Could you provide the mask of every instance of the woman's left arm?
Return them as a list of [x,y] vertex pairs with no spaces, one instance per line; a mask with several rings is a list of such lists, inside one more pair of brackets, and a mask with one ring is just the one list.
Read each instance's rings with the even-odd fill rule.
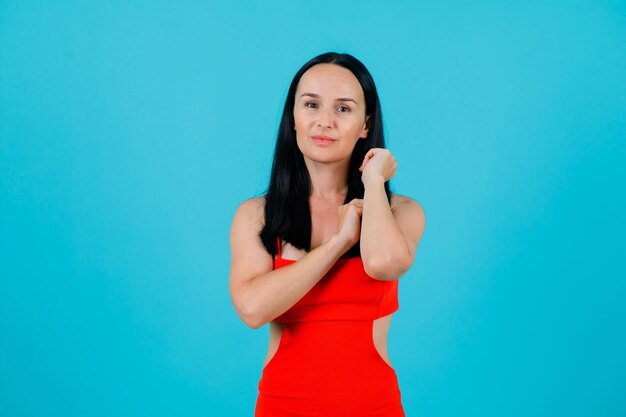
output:
[[362,178],[365,188],[364,198],[362,202],[363,208],[360,243],[361,255],[366,273],[373,278],[380,280],[398,280],[410,267],[414,261],[416,250],[425,228],[425,217],[424,210],[418,202],[407,197],[395,196],[393,210],[388,202],[384,187],[385,182],[395,175],[397,164],[389,151],[382,148],[374,148],[368,152],[361,167],[362,173]]

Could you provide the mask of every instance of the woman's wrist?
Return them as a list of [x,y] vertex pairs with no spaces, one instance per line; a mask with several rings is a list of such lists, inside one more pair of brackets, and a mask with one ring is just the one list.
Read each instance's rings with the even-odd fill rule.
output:
[[352,246],[348,240],[344,238],[338,233],[333,235],[332,235],[330,239],[324,244],[328,246],[330,251],[334,254],[339,258]]
[[382,185],[386,182],[385,178],[380,174],[372,174],[366,177],[362,175],[362,181],[365,187],[365,188],[372,187],[376,187]]

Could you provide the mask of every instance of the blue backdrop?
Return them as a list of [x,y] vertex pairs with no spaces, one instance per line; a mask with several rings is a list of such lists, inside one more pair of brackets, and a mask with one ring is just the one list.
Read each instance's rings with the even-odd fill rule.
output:
[[289,82],[298,68],[312,56],[331,50],[352,53],[369,67],[379,88],[389,148],[400,163],[391,188],[422,203],[428,223],[413,267],[400,281],[400,309],[394,317],[389,337],[389,354],[397,372],[407,416],[626,416],[626,244],[626,195],[626,5],[621,1],[439,2],[290,1],[236,2],[180,1],[19,1],[0,3],[0,415],[5,416],[252,416],[268,340],[268,326],[252,331],[236,315],[228,293],[229,251],[228,233],[235,208],[243,200],[263,193],[267,184],[277,126]]

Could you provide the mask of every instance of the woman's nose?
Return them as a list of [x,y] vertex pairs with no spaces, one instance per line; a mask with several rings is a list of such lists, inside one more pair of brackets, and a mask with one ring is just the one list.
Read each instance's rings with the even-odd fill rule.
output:
[[334,121],[333,116],[332,109],[325,109],[327,110],[322,110],[318,113],[319,117],[318,122],[318,126],[331,128],[333,125]]

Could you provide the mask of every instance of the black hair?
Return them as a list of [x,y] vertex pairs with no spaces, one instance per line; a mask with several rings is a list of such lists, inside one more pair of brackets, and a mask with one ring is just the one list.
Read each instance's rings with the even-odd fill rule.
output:
[[[264,226],[259,235],[264,246],[273,257],[277,254],[277,235],[298,249],[310,251],[311,239],[311,218],[309,202],[310,192],[310,176],[301,151],[297,146],[294,117],[295,92],[302,75],[309,69],[317,64],[330,63],[346,68],[352,72],[362,87],[365,99],[368,131],[367,138],[358,140],[354,148],[349,165],[348,180],[348,189],[344,204],[355,198],[363,199],[365,191],[359,168],[367,152],[372,148],[385,148],[381,108],[378,95],[372,76],[362,62],[347,53],[328,52],[314,57],[300,68],[290,84],[279,127],[275,148],[270,180],[265,199]],[[359,241],[343,255],[349,257],[361,256]],[[384,185],[388,202],[392,201],[388,180]]]

